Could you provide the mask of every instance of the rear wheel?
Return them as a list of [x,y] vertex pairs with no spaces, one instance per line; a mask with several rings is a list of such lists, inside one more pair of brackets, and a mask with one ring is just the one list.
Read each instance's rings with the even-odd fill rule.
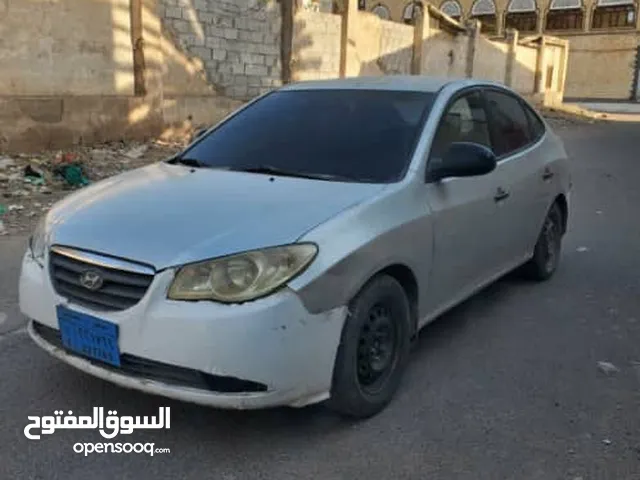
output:
[[351,417],[364,418],[374,415],[384,409],[391,400],[397,390],[409,355],[410,341],[410,309],[408,300],[403,288],[394,278],[386,275],[380,275],[371,280],[351,302],[349,315],[344,326],[335,364],[331,397],[327,403],[330,408],[343,415]]
[[561,254],[561,246],[563,234],[563,215],[561,210],[557,203],[554,203],[547,215],[535,246],[533,257],[523,266],[522,272],[527,278],[538,281],[543,281],[548,279],[554,274],[558,267]]

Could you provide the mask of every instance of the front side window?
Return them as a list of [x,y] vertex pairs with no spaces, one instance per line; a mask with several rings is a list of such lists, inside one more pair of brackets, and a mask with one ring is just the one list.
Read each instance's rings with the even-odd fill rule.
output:
[[511,95],[494,91],[486,91],[488,110],[491,117],[493,135],[495,140],[495,145],[494,152],[499,157],[512,153],[526,146],[531,140],[529,128],[529,121],[524,110],[522,105],[519,100]]
[[492,148],[487,118],[481,96],[477,91],[460,97],[447,108],[441,120],[433,140],[430,158],[441,159],[453,142],[471,142]]
[[358,182],[390,183],[401,179],[412,157],[416,142],[434,98],[434,93],[381,90],[346,90],[320,89],[316,90],[282,91],[270,94],[244,109],[187,149],[179,158],[206,167],[236,170],[260,169],[261,166],[303,176]]

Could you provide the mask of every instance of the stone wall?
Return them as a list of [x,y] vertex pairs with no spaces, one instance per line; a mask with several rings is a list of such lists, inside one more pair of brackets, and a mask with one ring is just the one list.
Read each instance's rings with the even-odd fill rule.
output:
[[[3,16],[0,28],[0,150],[36,150],[73,144],[182,133],[196,126],[214,124],[246,101],[279,86],[282,81],[282,57],[288,50],[288,41],[281,46],[283,31],[291,29],[291,58],[287,60],[294,81],[356,76],[416,73],[424,75],[486,78],[509,82],[526,96],[544,88],[544,78],[550,64],[554,67],[552,84],[560,90],[553,98],[561,98],[566,52],[553,46],[544,51],[544,62],[538,62],[539,46],[494,41],[481,37],[476,29],[467,29],[428,6],[424,23],[412,26],[385,21],[370,13],[358,11],[357,0],[344,0],[346,11],[341,15],[300,10],[282,22],[280,5],[262,0],[67,0],[47,3],[40,0],[0,0]],[[539,65],[543,70],[534,74]]]
[[380,49],[381,67],[386,74],[411,74],[410,70],[412,55],[412,50],[414,31],[413,27],[394,22],[381,20],[381,26]]
[[[203,63],[198,57],[187,54],[161,26],[161,16],[164,12],[155,0],[66,0],[58,2],[43,2],[39,0],[1,0],[0,5],[1,20],[0,25],[0,152],[29,151],[132,138],[146,138],[162,134],[182,134],[197,124],[209,124],[221,119],[242,103],[225,97],[207,80]],[[135,71],[141,74],[143,91],[135,92]],[[139,63],[134,65],[134,42],[138,47]],[[134,22],[132,13],[137,8],[138,16]]]
[[[480,37],[475,50],[473,74],[474,78],[499,82],[504,82],[505,78],[507,61],[507,55],[509,47],[506,43],[502,42],[491,41],[483,37]],[[535,62],[531,67],[532,71],[535,70]]]
[[279,6],[274,2],[264,6],[250,0],[223,1],[219,0],[162,0],[161,14],[163,25],[173,36],[180,47],[189,54],[198,57],[204,64],[204,70],[209,81],[218,87],[221,94],[236,99],[247,100],[280,85],[281,77],[280,52],[281,19]]
[[130,0],[99,1],[95,0],[65,0],[61,2],[44,2],[36,0],[1,0],[0,5],[0,94],[25,96],[32,95],[129,95],[133,93],[133,62],[131,54],[131,35],[129,18]]
[[638,33],[631,32],[626,34],[610,35],[583,35],[570,37],[570,53],[566,83],[566,97],[582,99],[590,98],[595,99],[626,99],[630,98],[633,86],[635,61],[637,47],[640,40]]
[[535,70],[530,67],[536,63],[538,52],[536,48],[525,46],[519,46],[516,51],[514,66],[513,81],[513,87],[518,91],[524,92],[533,91],[535,84]]
[[454,33],[438,28],[438,22],[432,22],[429,31],[428,37],[423,48],[422,70],[431,74],[446,77],[463,77],[466,75],[467,51],[469,44],[469,39],[467,34],[461,33]]
[[340,47],[341,17],[338,15],[301,10],[296,13],[294,20],[292,67],[294,81],[336,78],[340,76]]

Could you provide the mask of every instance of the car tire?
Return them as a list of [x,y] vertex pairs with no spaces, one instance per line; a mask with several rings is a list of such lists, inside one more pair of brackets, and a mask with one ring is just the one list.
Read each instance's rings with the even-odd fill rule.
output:
[[343,416],[360,419],[370,417],[380,412],[390,403],[400,383],[410,353],[411,321],[410,306],[405,291],[398,281],[387,275],[379,275],[370,280],[355,298],[350,302],[349,313],[344,326],[334,368],[331,396],[327,403],[328,407]]
[[547,215],[535,246],[533,256],[522,268],[522,272],[525,278],[536,281],[544,281],[552,277],[558,267],[560,259],[562,238],[564,234],[563,227],[563,214],[557,203],[554,203],[550,209]]

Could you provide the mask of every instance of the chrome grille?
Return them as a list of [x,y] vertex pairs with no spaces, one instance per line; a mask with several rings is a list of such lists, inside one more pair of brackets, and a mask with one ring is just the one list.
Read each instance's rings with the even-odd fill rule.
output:
[[[153,274],[144,274],[110,267],[104,262],[96,263],[86,260],[80,255],[69,255],[61,253],[53,248],[49,256],[50,274],[54,288],[58,294],[74,302],[92,309],[114,311],[124,310],[137,304],[145,294],[153,279]],[[88,270],[99,274],[102,280],[102,285],[94,290],[85,287],[81,282],[81,276]],[[59,249],[64,252],[67,249]]]

